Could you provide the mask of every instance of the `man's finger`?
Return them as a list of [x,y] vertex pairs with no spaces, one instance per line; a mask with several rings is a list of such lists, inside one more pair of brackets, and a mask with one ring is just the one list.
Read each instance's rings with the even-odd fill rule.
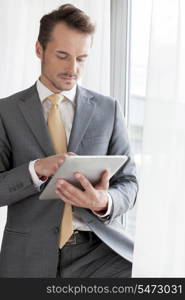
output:
[[57,188],[55,191],[56,195],[62,199],[63,201],[72,205],[76,205],[75,206],[77,205],[63,193]]
[[64,160],[64,158],[63,160],[62,158],[58,161],[59,165],[63,164]]
[[78,202],[78,199],[80,199],[84,198],[84,195],[82,191],[78,188],[66,181],[60,178],[58,178],[56,182],[56,186],[58,189],[65,190],[69,193],[70,193],[71,200],[74,196],[74,200],[75,198]]
[[76,154],[72,152],[68,152],[66,153],[70,156],[76,156]]
[[88,179],[82,174],[77,172],[77,173],[74,174],[76,179],[77,179],[85,190],[91,193],[92,192],[94,192],[94,189],[92,185]]

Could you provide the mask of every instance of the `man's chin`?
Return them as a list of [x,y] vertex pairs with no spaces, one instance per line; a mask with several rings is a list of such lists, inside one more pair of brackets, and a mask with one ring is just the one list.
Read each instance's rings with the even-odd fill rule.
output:
[[77,81],[72,81],[74,82],[68,82],[58,85],[60,84],[55,85],[55,86],[58,90],[65,91],[70,90],[75,86],[76,82]]

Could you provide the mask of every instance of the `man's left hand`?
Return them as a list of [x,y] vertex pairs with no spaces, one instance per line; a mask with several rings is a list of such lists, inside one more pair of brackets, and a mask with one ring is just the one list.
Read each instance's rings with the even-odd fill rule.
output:
[[108,197],[107,193],[109,186],[109,174],[107,170],[103,172],[103,173],[98,184],[93,187],[93,186],[90,182],[83,174],[79,173],[75,173],[75,175],[74,175],[84,189],[84,191],[76,187],[63,179],[58,179],[56,185],[56,194],[65,202],[69,203],[74,206],[86,208],[96,212],[107,210],[108,206]]

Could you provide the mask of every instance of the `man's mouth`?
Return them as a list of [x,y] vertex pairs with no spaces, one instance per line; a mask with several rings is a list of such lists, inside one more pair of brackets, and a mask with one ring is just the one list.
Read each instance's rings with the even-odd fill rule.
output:
[[59,78],[63,80],[68,81],[76,80],[77,78],[77,76],[73,75],[69,75],[61,74],[63,75],[59,75]]
[[74,77],[62,77],[60,78],[67,81],[71,81],[75,79]]

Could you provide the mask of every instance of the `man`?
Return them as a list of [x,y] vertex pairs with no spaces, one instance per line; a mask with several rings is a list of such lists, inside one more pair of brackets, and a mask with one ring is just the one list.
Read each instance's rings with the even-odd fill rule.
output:
[[[36,53],[41,61],[41,76],[34,86],[0,101],[0,206],[8,205],[8,214],[2,244],[0,259],[0,277],[131,277],[132,242],[126,237],[121,223],[121,219],[125,212],[134,205],[137,191],[137,183],[135,175],[135,167],[131,154],[123,117],[118,102],[110,97],[106,97],[77,86],[77,81],[81,75],[92,44],[94,26],[88,16],[83,12],[70,4],[66,4],[41,19],[39,36],[36,45]],[[75,155],[128,155],[130,159],[126,166],[122,168],[109,180],[107,170],[103,173],[98,184],[94,188],[83,174],[74,174],[83,187],[83,191],[61,179],[56,182],[56,199],[41,201],[39,197],[47,182],[63,162],[66,156]],[[70,226],[72,231],[66,236],[65,241],[61,242]],[[69,218],[70,212],[72,217],[71,224]],[[54,136],[59,130],[59,136]]]

